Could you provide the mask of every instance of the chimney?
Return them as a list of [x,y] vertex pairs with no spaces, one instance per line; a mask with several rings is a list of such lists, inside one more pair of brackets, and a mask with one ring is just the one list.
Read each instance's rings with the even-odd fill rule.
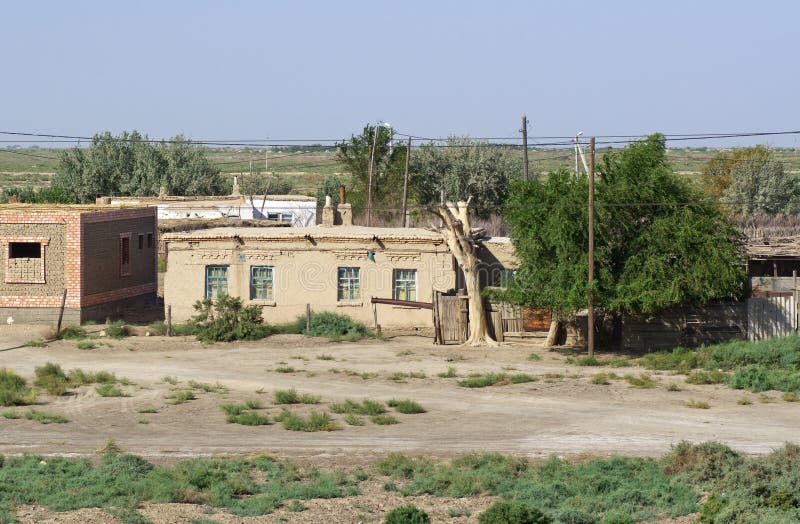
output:
[[328,195],[326,195],[325,200],[325,205],[322,210],[322,220],[321,225],[330,227],[334,226],[335,222],[335,216],[334,209],[332,205],[331,197]]
[[340,202],[337,208],[336,219],[335,223],[338,225],[351,226],[353,225],[352,207],[350,203],[346,203],[346,193],[345,186],[341,185],[339,190]]

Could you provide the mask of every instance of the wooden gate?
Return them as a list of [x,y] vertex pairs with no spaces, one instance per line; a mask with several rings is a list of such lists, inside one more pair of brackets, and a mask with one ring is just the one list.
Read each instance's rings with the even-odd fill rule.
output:
[[468,298],[466,294],[446,295],[435,290],[432,297],[433,309],[434,331],[435,332],[434,343],[439,344],[455,343],[460,344],[466,342],[469,332],[469,321]]
[[798,325],[797,310],[797,301],[795,296],[773,296],[769,297],[754,297],[747,300],[748,319],[748,338],[752,341],[756,341],[774,337],[786,336],[797,332]]

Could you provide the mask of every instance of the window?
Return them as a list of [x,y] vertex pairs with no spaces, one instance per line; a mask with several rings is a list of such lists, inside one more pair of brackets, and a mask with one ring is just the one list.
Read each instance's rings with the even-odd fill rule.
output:
[[216,298],[220,295],[226,295],[228,292],[228,266],[206,266],[206,275],[205,296],[212,299]]
[[416,301],[416,270],[402,269],[395,269],[393,272],[394,300],[401,300]]
[[144,245],[144,234],[139,234],[138,237],[138,248],[139,250],[143,249]]
[[514,274],[514,270],[503,269],[495,273],[495,280],[494,285],[503,288],[507,288]]
[[293,214],[289,213],[267,212],[267,219],[270,220],[280,221],[281,222],[291,224],[293,220]]
[[0,253],[0,258],[5,258],[5,273],[4,282],[9,283],[46,283],[45,272],[45,247],[49,242],[49,238],[31,237],[11,239],[0,239],[0,249],[5,254]]
[[9,242],[9,259],[16,259],[20,258],[22,259],[41,258],[42,251],[41,250],[41,244],[37,242]]
[[338,301],[351,301],[360,299],[360,269],[355,267],[338,267]]
[[120,236],[120,276],[129,276],[131,273],[131,233],[122,233]]
[[152,233],[148,233],[147,236],[147,246],[148,248],[152,248],[153,246],[153,235]]
[[274,301],[274,268],[271,266],[251,266],[250,277],[250,300],[259,300]]

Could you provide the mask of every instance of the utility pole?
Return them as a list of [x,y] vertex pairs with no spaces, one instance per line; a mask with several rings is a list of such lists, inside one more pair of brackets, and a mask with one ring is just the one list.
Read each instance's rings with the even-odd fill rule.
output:
[[370,157],[368,167],[368,177],[367,200],[367,227],[371,226],[372,202],[372,192],[373,170],[374,156],[377,140],[378,130],[381,123],[377,123],[375,127],[373,142],[370,149]]
[[267,135],[265,143],[265,174],[268,174],[268,145],[269,139],[268,135]]
[[594,188],[595,164],[595,137],[590,137],[589,144],[589,167],[588,172],[589,192],[588,238],[589,242],[588,263],[588,289],[587,334],[588,354],[591,358],[594,354],[594,323],[593,294],[592,289],[594,278]]
[[527,119],[525,114],[523,114],[522,119],[522,128],[523,150],[523,177],[525,181],[529,181],[528,166],[528,156],[527,133]]
[[409,164],[411,149],[411,136],[408,136],[407,141],[407,152],[405,161],[404,182],[403,188],[402,211],[402,226],[403,228],[407,227],[407,192],[409,177]]

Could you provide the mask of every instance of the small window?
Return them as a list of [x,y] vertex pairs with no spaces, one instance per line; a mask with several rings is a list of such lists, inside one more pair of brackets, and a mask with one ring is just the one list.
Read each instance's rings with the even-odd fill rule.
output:
[[144,234],[139,234],[138,237],[138,248],[139,250],[143,249],[144,245]]
[[153,235],[152,233],[148,233],[147,236],[147,246],[148,248],[152,248],[153,246]]
[[221,295],[228,295],[228,266],[206,266],[205,297],[214,299]]
[[396,269],[393,271],[394,279],[394,299],[399,300],[416,301],[417,296],[416,291],[417,284],[416,282],[417,278],[416,270],[402,269]]
[[503,269],[495,273],[495,280],[494,285],[503,288],[507,288],[514,274],[514,270]]
[[120,276],[129,276],[131,273],[131,233],[124,233],[120,235]]
[[360,299],[360,269],[356,267],[338,267],[338,301],[352,301]]
[[37,242],[9,242],[9,259],[22,259],[41,258],[42,254],[41,248],[41,244]]
[[274,268],[271,266],[251,266],[250,285],[250,300],[259,300],[274,301]]

